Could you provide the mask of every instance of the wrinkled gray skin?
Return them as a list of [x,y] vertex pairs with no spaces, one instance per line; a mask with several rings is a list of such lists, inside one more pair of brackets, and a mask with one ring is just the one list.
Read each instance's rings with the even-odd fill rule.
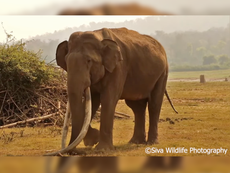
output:
[[[168,64],[165,51],[161,44],[153,38],[149,36],[140,34],[135,31],[129,30],[125,28],[111,29],[104,28],[96,31],[80,32],[76,32],[70,35],[69,41],[64,41],[57,46],[56,56],[57,64],[67,71],[67,85],[70,107],[70,111],[72,115],[72,129],[71,138],[69,144],[73,142],[81,130],[84,118],[84,104],[82,104],[82,96],[86,88],[90,86],[92,101],[92,118],[101,103],[100,130],[94,129],[90,126],[84,141],[85,145],[93,146],[97,144],[96,149],[113,149],[113,118],[116,105],[119,99],[125,99],[126,104],[132,109],[135,116],[134,132],[130,142],[139,144],[148,142],[150,144],[158,143],[158,122],[164,94],[166,90],[166,86],[168,74]],[[148,137],[146,142],[145,117],[147,104],[148,102],[149,122]]]

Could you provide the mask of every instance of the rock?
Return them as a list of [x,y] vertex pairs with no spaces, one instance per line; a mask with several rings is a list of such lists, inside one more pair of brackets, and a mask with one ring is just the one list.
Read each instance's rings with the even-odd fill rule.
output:
[[175,122],[171,120],[168,122],[171,124],[175,124]]
[[166,120],[166,121],[170,121],[171,119],[167,117]]

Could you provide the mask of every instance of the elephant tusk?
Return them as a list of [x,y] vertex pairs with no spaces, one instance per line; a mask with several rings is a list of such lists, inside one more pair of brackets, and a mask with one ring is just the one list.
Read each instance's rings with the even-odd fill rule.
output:
[[62,148],[63,150],[66,146],[64,145],[66,145],[66,141],[67,137],[68,129],[70,122],[71,116],[70,109],[69,100],[67,103],[65,118],[63,127],[62,138]]
[[85,102],[86,106],[85,104],[85,117],[83,125],[81,130],[77,138],[68,146],[67,147],[56,152],[45,154],[45,156],[53,156],[57,155],[64,154],[75,148],[83,139],[85,137],[89,127],[91,119],[91,111],[92,113],[91,109],[92,105],[91,104],[91,97],[90,88],[88,87],[85,91],[85,100],[86,98]]

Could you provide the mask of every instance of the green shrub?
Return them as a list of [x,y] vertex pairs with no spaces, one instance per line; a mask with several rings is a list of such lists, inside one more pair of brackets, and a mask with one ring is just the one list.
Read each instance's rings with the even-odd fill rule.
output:
[[0,76],[1,74],[0,82],[2,86],[0,87],[4,87],[8,89],[9,89],[13,87],[17,87],[14,85],[19,85],[24,87],[35,88],[43,84],[46,84],[53,81],[57,79],[59,74],[55,69],[54,65],[48,65],[42,60],[41,59],[41,51],[35,53],[31,51],[29,51],[25,49],[25,44],[27,44],[20,41],[15,42],[13,41],[12,43],[8,43],[1,45],[0,46]]
[[[0,121],[0,126],[3,125],[27,119],[41,116],[57,112],[57,102],[65,103],[67,98],[66,85],[66,78],[65,73],[61,73],[62,70],[56,67],[52,64],[48,65],[41,59],[41,50],[36,53],[26,49],[26,44],[21,41],[14,41],[14,39],[11,39],[11,35],[6,33],[7,35],[7,39],[6,43],[0,45]],[[40,122],[51,122],[56,124],[56,120],[52,118],[46,119]],[[63,104],[61,109],[65,109],[65,105]],[[37,124],[31,121],[31,125],[35,125]]]

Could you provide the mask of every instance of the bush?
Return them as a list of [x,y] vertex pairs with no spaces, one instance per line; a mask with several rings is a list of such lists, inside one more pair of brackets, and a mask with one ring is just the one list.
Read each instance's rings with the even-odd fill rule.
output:
[[226,64],[230,62],[230,57],[229,59],[228,55],[221,55],[218,57],[218,61],[220,65],[222,65]]
[[207,65],[216,64],[217,62],[217,61],[214,55],[210,55],[208,56],[204,56],[203,59],[203,65]]
[[25,87],[34,88],[47,83],[57,78],[58,73],[55,73],[55,69],[53,65],[46,65],[44,61],[41,60],[41,51],[35,53],[31,51],[26,50],[25,47],[25,43],[18,41],[19,42],[14,42],[11,44],[5,44],[0,46],[0,76],[1,74],[0,82],[2,86],[0,87],[4,87],[9,89],[13,87],[15,87],[15,85],[22,85]]
[[[65,110],[65,105],[67,97],[66,86],[66,77],[65,73],[60,73],[63,71],[51,64],[46,64],[41,58],[41,51],[36,53],[25,49],[26,44],[21,41],[14,41],[14,39],[10,39],[11,35],[7,34],[7,39],[6,43],[0,45],[0,126],[17,121],[24,120],[30,118],[38,117],[49,114],[55,113],[61,108],[57,108],[57,102],[63,102],[61,109]],[[53,117],[52,119],[44,120],[45,123],[50,122],[55,123],[57,122]]]

